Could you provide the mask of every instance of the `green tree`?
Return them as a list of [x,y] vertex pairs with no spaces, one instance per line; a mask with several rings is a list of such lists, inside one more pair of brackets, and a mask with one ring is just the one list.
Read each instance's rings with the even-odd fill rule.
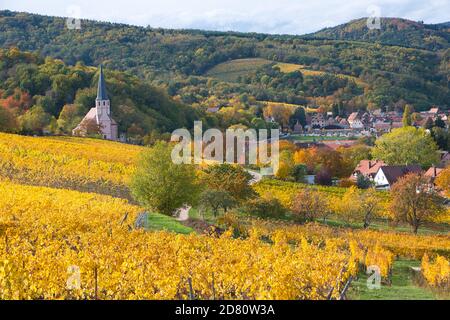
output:
[[130,188],[135,199],[144,206],[151,210],[155,210],[166,215],[172,215],[177,209],[186,204],[195,204],[200,190],[196,179],[195,166],[182,164],[178,165],[173,163],[171,157],[172,148],[170,144],[163,142],[157,142],[154,147],[149,148],[140,155],[135,172],[131,179]]
[[247,199],[253,196],[254,192],[250,185],[250,182],[253,178],[251,174],[247,172],[240,166],[228,164],[221,164],[219,165],[209,166],[204,170],[204,174],[202,177],[202,181],[208,188],[218,190],[227,191],[235,200],[240,201]]
[[412,117],[413,109],[410,105],[406,104],[405,107],[403,117],[403,121],[402,119],[403,125],[404,127],[411,126],[412,124]]
[[365,176],[361,174],[358,174],[357,178],[356,185],[359,189],[366,189],[370,188],[373,184],[371,180]]
[[212,209],[214,215],[216,218],[221,207],[225,213],[235,205],[235,201],[227,191],[219,190],[213,190],[209,189],[202,192],[200,196],[199,201],[200,206],[204,209]]
[[450,151],[450,132],[440,127],[436,126],[432,128],[431,133],[432,136],[437,145],[438,145],[439,149],[446,151]]
[[304,181],[305,176],[307,175],[307,168],[305,165],[301,164],[296,164],[298,165],[294,165],[291,171],[291,174],[295,182],[303,183]]
[[286,210],[282,205],[278,199],[272,198],[268,199],[264,198],[253,198],[255,199],[248,200],[245,204],[243,209],[246,213],[262,218],[280,218],[284,216],[286,212]]
[[290,117],[289,122],[291,128],[292,128],[296,125],[297,121],[304,127],[307,124],[306,119],[306,113],[304,108],[302,107],[298,107]]
[[430,166],[439,161],[438,147],[432,137],[426,133],[424,129],[417,129],[413,127],[403,127],[405,128],[394,129],[391,133],[384,135],[376,141],[376,145],[371,152],[374,159],[380,159],[391,165],[398,165],[419,164],[425,167]]
[[34,106],[23,115],[19,119],[21,126],[22,131],[26,133],[42,133],[43,129],[50,123],[51,118],[44,110],[42,106]]

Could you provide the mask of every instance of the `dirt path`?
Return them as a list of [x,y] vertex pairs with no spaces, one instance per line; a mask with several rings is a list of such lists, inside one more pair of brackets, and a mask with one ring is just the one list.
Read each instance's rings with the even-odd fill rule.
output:
[[191,207],[183,207],[178,210],[178,216],[177,220],[181,222],[183,222],[189,220],[189,213],[191,209]]

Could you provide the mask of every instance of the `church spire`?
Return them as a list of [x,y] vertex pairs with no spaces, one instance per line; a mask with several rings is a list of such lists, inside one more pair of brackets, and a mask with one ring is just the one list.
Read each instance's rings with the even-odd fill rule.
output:
[[96,100],[108,100],[105,81],[103,73],[103,67],[104,66],[100,65],[100,72],[98,84],[98,89],[97,96]]

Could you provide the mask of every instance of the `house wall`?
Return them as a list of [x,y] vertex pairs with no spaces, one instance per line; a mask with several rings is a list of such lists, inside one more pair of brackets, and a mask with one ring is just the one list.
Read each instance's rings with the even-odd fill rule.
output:
[[378,188],[386,189],[390,189],[390,186],[388,181],[383,171],[380,169],[376,175],[374,179],[375,185]]

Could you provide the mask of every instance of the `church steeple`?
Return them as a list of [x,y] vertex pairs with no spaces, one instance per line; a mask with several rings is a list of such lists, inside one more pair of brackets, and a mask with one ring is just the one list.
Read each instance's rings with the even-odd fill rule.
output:
[[98,86],[97,96],[96,100],[99,101],[109,100],[107,94],[105,81],[103,73],[103,68],[101,64],[100,67],[100,73],[99,77]]

